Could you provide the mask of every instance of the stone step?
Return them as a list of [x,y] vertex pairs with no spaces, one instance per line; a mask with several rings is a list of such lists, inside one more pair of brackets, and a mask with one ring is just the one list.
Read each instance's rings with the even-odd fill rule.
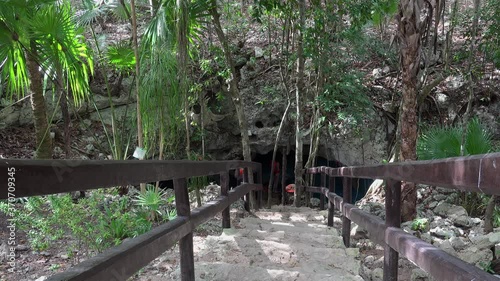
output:
[[312,247],[343,247],[343,241],[341,236],[331,234],[325,235],[326,234],[306,233],[301,233],[298,235],[294,231],[293,233],[282,231],[274,231],[270,232],[266,231],[248,228],[238,229],[230,228],[232,229],[224,229],[222,236],[227,236],[244,237],[253,239],[262,240],[272,241],[284,243],[301,243],[308,244]]
[[281,221],[304,222],[309,222],[313,221],[318,222],[326,222],[327,217],[317,212],[308,212],[300,213],[290,212],[268,211],[260,211],[255,213],[256,216],[263,220],[276,221]]
[[240,220],[240,226],[244,227],[258,230],[262,230],[270,232],[277,231],[283,231],[291,233],[312,233],[328,235],[332,235],[339,236],[338,232],[334,227],[329,227],[325,224],[316,222],[312,222],[308,223],[304,222],[292,222],[270,221],[262,220],[258,218],[249,217]]
[[220,262],[281,269],[300,268],[304,272],[314,273],[332,269],[337,267],[348,273],[357,274],[359,270],[359,261],[355,259],[360,255],[358,249],[346,249],[342,246],[333,248],[326,245],[322,247],[318,245],[312,247],[311,243],[282,241],[280,242],[237,236],[221,235],[223,236],[208,236],[205,241],[203,249],[200,249],[195,255],[195,262]]
[[[265,281],[269,280],[276,281],[363,281],[361,277],[351,274],[339,268],[333,267],[316,272],[304,272],[302,268],[291,268],[287,269],[277,268],[265,268],[240,264],[232,264],[220,262],[214,263],[195,263],[195,280],[220,281]],[[172,280],[180,280],[180,271],[176,270],[171,276]]]

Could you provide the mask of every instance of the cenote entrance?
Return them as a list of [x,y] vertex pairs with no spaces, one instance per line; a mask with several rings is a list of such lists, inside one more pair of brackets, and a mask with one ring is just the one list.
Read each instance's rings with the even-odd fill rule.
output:
[[[265,188],[264,198],[267,198],[267,186],[269,185],[271,170],[272,156],[273,152],[272,151],[266,154],[257,154],[253,157],[252,161],[261,163],[262,167],[264,190]],[[286,162],[287,162],[286,168],[285,185],[291,184],[295,182],[294,168],[295,162],[295,151],[291,150],[287,156]],[[369,179],[358,179],[359,183],[358,188],[352,190],[352,198],[356,201],[360,200],[366,193],[373,180]],[[326,166],[335,168],[345,166],[337,160],[329,160],[318,156],[313,166]],[[343,183],[341,178],[336,178],[335,183],[335,193],[343,197]],[[278,151],[275,159],[279,164],[280,172],[283,172],[282,161],[282,155],[281,151]],[[321,182],[321,175],[314,175],[313,186],[320,186]],[[281,194],[281,188],[282,184],[281,179],[281,175],[280,173],[278,185],[279,194]],[[310,155],[304,153],[303,158],[305,163]],[[319,198],[320,194],[314,194],[314,198]],[[303,150],[310,151],[306,145]]]

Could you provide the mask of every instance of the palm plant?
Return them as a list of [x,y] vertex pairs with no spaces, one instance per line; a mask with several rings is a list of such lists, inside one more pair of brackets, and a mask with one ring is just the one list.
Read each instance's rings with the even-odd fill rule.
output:
[[[168,151],[178,151],[177,146],[181,140],[179,132],[181,119],[179,119],[180,108],[184,107],[184,118],[187,123],[187,105],[186,72],[187,62],[177,63],[176,51],[180,36],[185,36],[187,43],[192,44],[199,36],[203,23],[203,19],[207,14],[207,2],[203,0],[193,1],[185,4],[188,9],[181,9],[174,0],[163,0],[158,8],[155,15],[149,23],[141,40],[141,69],[151,70],[142,73],[140,78],[141,96],[141,111],[149,113],[143,116],[144,132],[146,136],[146,146],[150,149],[156,143],[155,139],[159,138],[160,158],[162,158],[164,148],[164,144],[169,144]],[[177,23],[181,10],[187,13],[185,22],[186,24],[184,32],[179,35]],[[186,138],[190,127],[186,125]],[[160,114],[148,114],[157,112]]]
[[[476,117],[475,119],[470,120],[465,129],[465,131],[460,127],[449,127],[447,128],[433,127],[423,131],[419,137],[417,144],[417,151],[418,159],[422,160],[441,159],[441,158],[456,157],[461,155],[461,149],[463,145],[464,156],[488,153],[492,151],[492,134],[483,128],[480,122]],[[465,132],[464,142],[462,145],[462,136]]]
[[6,88],[11,98],[15,96],[19,97],[31,92],[31,100],[34,116],[35,130],[37,145],[35,158],[52,158],[51,140],[49,136],[49,126],[43,88],[42,73],[49,76],[61,92],[70,90],[76,103],[82,101],[88,92],[88,80],[93,68],[92,60],[81,35],[81,30],[77,29],[72,19],[69,1],[43,0],[29,0],[25,1],[3,0],[0,6],[0,40],[1,82],[6,81]]
[[[423,160],[427,160],[461,156],[461,151],[463,151],[463,156],[482,154],[488,153],[493,151],[492,138],[492,133],[483,128],[479,120],[475,118],[469,121],[465,128],[460,127],[438,128],[430,128],[423,131],[419,137],[417,144],[417,151],[418,159]],[[484,198],[476,193],[463,193],[459,203],[464,206],[471,215],[476,214],[482,211],[480,207],[484,207]],[[485,231],[488,232],[488,227],[492,229],[491,223],[494,209],[495,196],[491,196],[485,215]]]

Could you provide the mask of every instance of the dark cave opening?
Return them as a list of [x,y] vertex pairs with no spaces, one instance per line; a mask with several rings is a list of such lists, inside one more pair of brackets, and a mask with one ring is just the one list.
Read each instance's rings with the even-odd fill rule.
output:
[[[261,163],[263,175],[263,184],[266,191],[270,180],[272,157],[273,152],[271,151],[266,154],[255,154],[252,160]],[[295,179],[294,171],[295,161],[295,151],[291,149],[287,156],[287,160],[285,182],[285,186],[294,183]],[[352,190],[352,198],[356,201],[360,200],[366,193],[373,180],[369,179],[358,179],[359,182],[358,187]],[[316,159],[316,163],[312,166],[326,166],[335,168],[345,166],[337,160],[331,160],[318,156]],[[343,179],[338,177],[335,180],[335,193],[342,197],[343,194]],[[283,172],[282,161],[282,151],[278,150],[275,160],[279,163],[280,172]],[[321,177],[319,174],[314,176],[313,183],[314,186],[320,186],[321,182]],[[278,180],[278,190],[281,194],[281,173]],[[304,165],[310,155],[304,152],[303,157]],[[304,151],[310,152],[308,146],[304,146]],[[319,198],[321,194],[314,194],[312,197]]]

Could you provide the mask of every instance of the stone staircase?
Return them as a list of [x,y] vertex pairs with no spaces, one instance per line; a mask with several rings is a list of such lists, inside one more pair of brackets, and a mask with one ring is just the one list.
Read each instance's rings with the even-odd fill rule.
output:
[[[345,249],[337,229],[326,226],[326,211],[321,212],[307,208],[297,208],[286,206],[275,206],[271,209],[256,212],[254,217],[249,217],[241,219],[239,224],[230,229],[226,229],[221,236],[209,236],[201,243],[194,246],[195,256],[195,268],[196,280],[255,281],[269,280],[298,281],[308,281],[363,280],[358,274],[360,264],[358,249],[353,248]],[[178,269],[173,275],[174,280],[180,280]]]

